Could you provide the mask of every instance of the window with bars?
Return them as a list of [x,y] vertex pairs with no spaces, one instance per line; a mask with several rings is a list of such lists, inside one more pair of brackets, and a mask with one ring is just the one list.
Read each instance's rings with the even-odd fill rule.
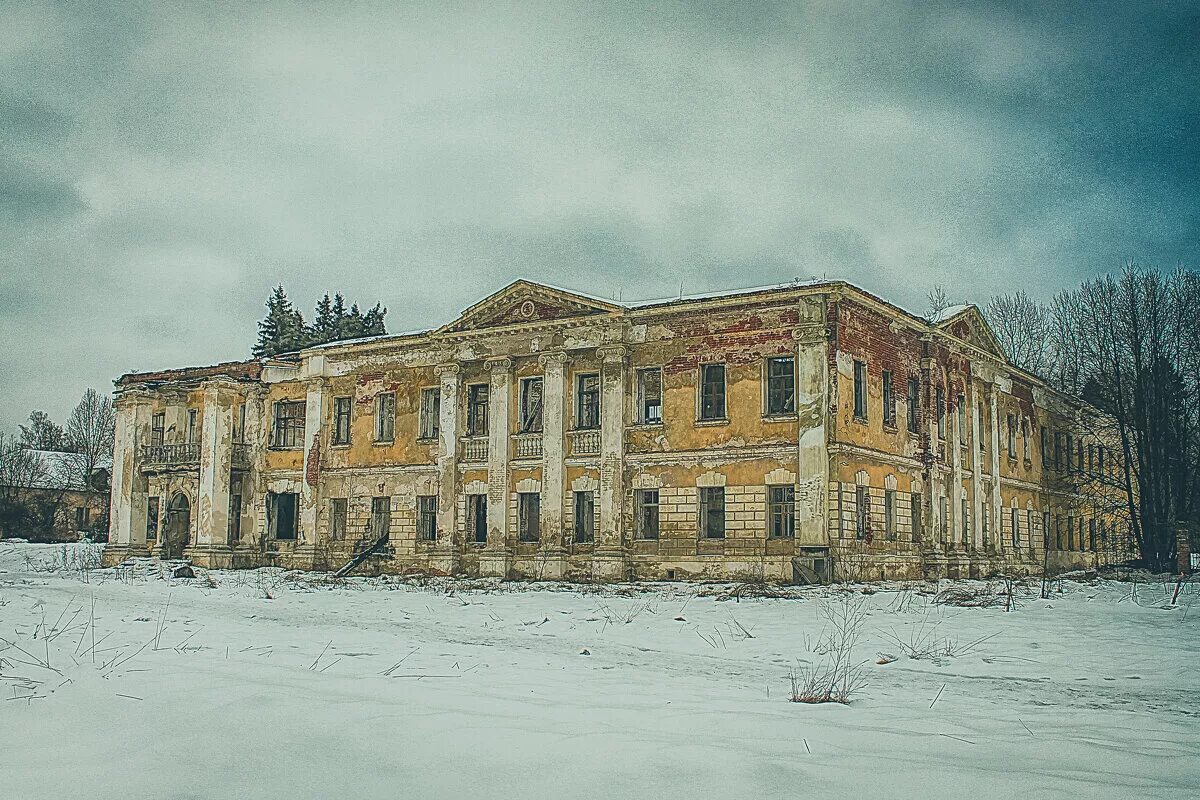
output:
[[573,498],[574,503],[573,538],[576,543],[593,543],[595,536],[595,499],[593,491],[575,491]]
[[576,400],[575,405],[577,429],[595,429],[600,427],[600,377],[598,373],[576,374]]
[[725,502],[724,487],[699,487],[699,523],[701,537],[708,539],[723,539],[725,535]]
[[480,436],[488,434],[489,384],[473,384],[468,387],[467,418],[467,435],[472,436]]
[[896,425],[896,415],[894,389],[894,373],[890,370],[883,370],[882,376],[883,423],[885,427],[894,428]]
[[520,400],[519,433],[540,433],[543,428],[543,378],[539,377],[523,378],[520,385]]
[[854,417],[865,421],[867,417],[867,374],[865,362],[856,360],[853,364],[853,387]]
[[351,440],[351,415],[352,399],[348,397],[334,397],[334,423],[332,435],[332,444],[349,444]]
[[433,495],[419,495],[417,499],[417,540],[431,542],[436,540],[436,527],[437,497]]
[[726,419],[726,376],[724,363],[704,364],[700,368],[700,396],[699,419],[703,421],[718,421]]
[[659,491],[655,489],[645,489],[636,491],[635,501],[637,514],[635,531],[638,539],[647,540],[657,540],[659,536]]
[[796,413],[795,389],[796,382],[795,369],[795,359],[790,357],[767,358],[766,367],[767,391],[766,414],[771,415],[790,415]]
[[795,486],[769,486],[768,491],[768,534],[771,539],[790,539],[795,537]]
[[418,426],[418,438],[424,440],[438,439],[440,426],[440,389],[436,387],[426,387],[421,389]]
[[348,517],[348,502],[347,498],[332,498],[330,510],[330,535],[332,540],[343,540],[347,537]]
[[540,538],[540,495],[535,492],[523,492],[518,494],[517,500],[518,530],[518,541],[528,543],[537,543]]
[[391,392],[377,394],[375,406],[375,442],[389,442],[394,441],[395,431],[396,402],[395,393]]
[[279,401],[274,404],[274,423],[272,431],[272,445],[277,448],[298,448],[303,446],[305,431],[305,401]]
[[637,371],[638,380],[637,384],[638,392],[638,422],[645,424],[656,424],[662,422],[662,372],[659,367],[641,369]]

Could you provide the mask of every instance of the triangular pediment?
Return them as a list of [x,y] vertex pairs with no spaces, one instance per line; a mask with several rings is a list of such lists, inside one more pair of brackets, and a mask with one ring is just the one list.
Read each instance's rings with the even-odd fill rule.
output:
[[938,323],[938,327],[957,338],[979,349],[997,356],[1002,359],[1008,360],[1003,348],[978,307],[973,305],[969,305]]
[[504,326],[555,321],[620,311],[621,306],[573,292],[523,280],[518,280],[467,309],[455,320],[440,329],[440,333],[456,333]]

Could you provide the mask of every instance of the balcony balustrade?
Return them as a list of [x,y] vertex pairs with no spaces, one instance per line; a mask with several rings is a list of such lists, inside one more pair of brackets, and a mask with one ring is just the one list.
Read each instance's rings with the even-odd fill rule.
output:
[[513,437],[513,451],[515,459],[540,459],[543,454],[542,434],[538,433],[533,434],[522,434]]
[[597,429],[571,431],[571,447],[572,455],[578,456],[599,454],[601,446],[601,431]]
[[482,463],[487,461],[488,457],[488,437],[469,437],[462,440],[463,446],[463,451],[462,460],[466,463]]
[[172,443],[170,444],[149,445],[143,446],[141,461],[143,468],[154,469],[189,468],[198,467],[200,458],[200,443]]

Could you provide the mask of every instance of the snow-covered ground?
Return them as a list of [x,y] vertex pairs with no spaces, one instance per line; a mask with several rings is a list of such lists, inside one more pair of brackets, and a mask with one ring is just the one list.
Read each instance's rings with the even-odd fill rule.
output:
[[[929,594],[897,586],[870,594],[832,589],[792,590],[789,598],[720,600],[721,587],[676,584],[603,588],[356,579],[334,588],[271,570],[199,573],[196,579],[176,579],[152,562],[119,571],[80,569],[87,548],[0,543],[0,797],[11,798],[727,798],[1194,798],[1200,789],[1200,601],[1200,586],[1188,584],[1174,609],[1163,584],[1061,582],[1049,601],[1019,592],[1017,609],[940,607]],[[848,705],[791,703],[788,674],[800,663],[819,662],[825,615],[859,604],[866,613],[855,655],[868,681]],[[896,641],[954,650],[957,656],[909,658]]]

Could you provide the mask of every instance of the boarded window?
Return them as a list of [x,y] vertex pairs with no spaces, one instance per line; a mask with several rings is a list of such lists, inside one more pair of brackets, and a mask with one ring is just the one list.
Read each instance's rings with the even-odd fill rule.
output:
[[700,367],[701,388],[699,415],[699,420],[724,420],[726,416],[726,397],[725,364],[707,364]]
[[389,536],[390,531],[390,514],[391,498],[384,496],[372,498],[371,524],[370,535],[372,539]]
[[330,535],[332,540],[342,540],[346,538],[348,522],[348,500],[345,498],[333,498],[331,501],[331,522]]
[[305,431],[305,401],[279,401],[274,404],[274,424],[272,430],[272,445],[277,448],[298,448],[303,446]]
[[593,543],[595,536],[595,506],[594,491],[575,491],[574,496],[574,541],[578,543]]
[[768,491],[768,534],[771,539],[789,539],[794,538],[795,530],[795,486],[769,486]]
[[421,541],[436,541],[436,523],[437,497],[433,495],[422,495],[417,497],[417,538]]
[[278,540],[296,540],[298,535],[298,505],[299,495],[295,493],[273,493],[268,493],[268,526],[271,537]]
[[768,415],[787,415],[796,413],[795,392],[795,359],[790,357],[769,358],[766,365],[767,377],[767,406],[766,411]]
[[654,424],[662,421],[662,374],[660,368],[646,368],[638,371],[638,395],[639,423]]
[[395,393],[391,392],[377,394],[375,406],[375,442],[389,442],[394,441],[395,427],[396,402]]
[[472,494],[467,496],[468,506],[467,524],[469,541],[478,544],[487,544],[487,496],[483,494]]
[[419,416],[418,437],[423,440],[437,439],[439,433],[440,401],[440,390],[436,387],[428,387],[421,390]]
[[543,428],[543,377],[534,377],[521,380],[519,431],[523,433],[540,433]]
[[540,495],[535,492],[523,492],[518,494],[518,537],[520,542],[535,543],[540,540]]
[[594,429],[600,427],[600,375],[595,373],[576,375],[576,429]]
[[482,436],[488,434],[489,385],[485,384],[473,384],[468,387],[467,432],[469,436]]
[[334,421],[333,444],[349,444],[351,440],[351,409],[352,405],[350,397],[335,397],[334,402]]
[[636,527],[636,537],[645,540],[657,540],[659,536],[659,491],[655,489],[637,490],[635,499],[637,512]]
[[160,499],[157,495],[147,498],[147,513],[146,536],[147,540],[152,541],[156,541],[158,531],[160,511]]
[[724,487],[699,487],[699,517],[700,535],[707,539],[723,539],[725,535],[725,502]]
[[856,360],[853,365],[854,395],[854,416],[858,419],[867,420],[867,374],[865,362]]
[[896,418],[894,388],[894,380],[892,371],[888,370],[883,370],[882,376],[883,424],[887,427],[896,427]]

